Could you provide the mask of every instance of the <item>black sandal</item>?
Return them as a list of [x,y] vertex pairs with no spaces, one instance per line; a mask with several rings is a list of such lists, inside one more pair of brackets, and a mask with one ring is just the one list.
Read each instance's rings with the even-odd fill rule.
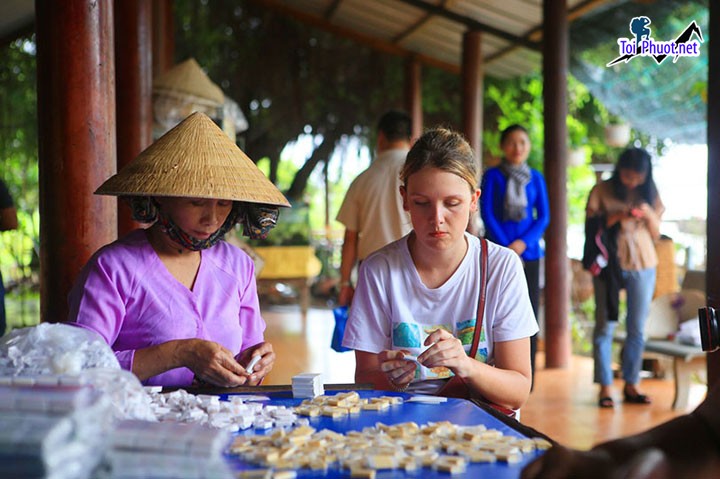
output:
[[606,396],[599,398],[598,405],[601,408],[613,408],[614,406],[614,400],[609,396]]
[[630,394],[624,391],[624,402],[632,404],[651,404],[651,399],[647,395],[638,393],[636,394]]

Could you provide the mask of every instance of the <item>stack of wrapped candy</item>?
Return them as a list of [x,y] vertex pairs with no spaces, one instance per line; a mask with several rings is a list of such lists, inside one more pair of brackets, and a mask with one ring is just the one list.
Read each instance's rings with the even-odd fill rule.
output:
[[231,440],[231,432],[198,424],[188,424],[168,422],[158,423],[129,420],[118,422],[112,437],[112,442],[107,453],[111,479],[139,479],[150,478],[197,479],[213,478],[218,479],[232,479],[233,475],[223,456],[223,452]]
[[313,398],[324,394],[324,387],[320,373],[303,373],[293,376],[292,381],[292,390],[294,398]]
[[7,378],[3,378],[0,388],[0,477],[45,478],[86,478],[101,460],[112,423],[109,400],[91,387],[75,384],[60,384],[61,377],[41,379],[46,385],[39,385],[32,381],[15,378],[16,384],[8,384]]

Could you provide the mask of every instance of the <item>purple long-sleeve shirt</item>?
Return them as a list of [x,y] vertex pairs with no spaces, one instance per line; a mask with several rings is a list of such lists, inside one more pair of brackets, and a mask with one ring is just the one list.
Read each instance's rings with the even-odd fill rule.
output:
[[[100,249],[91,259],[82,271],[69,295],[70,321],[100,334],[113,349],[122,367],[131,371],[136,350],[178,339],[198,338],[214,341],[236,354],[263,341],[265,323],[260,314],[252,259],[240,249],[223,241],[201,252],[201,262],[193,289],[189,290],[170,274],[148,241],[144,230],[137,230]],[[170,370],[148,379],[144,385],[185,386],[192,384],[194,373],[185,367]]]

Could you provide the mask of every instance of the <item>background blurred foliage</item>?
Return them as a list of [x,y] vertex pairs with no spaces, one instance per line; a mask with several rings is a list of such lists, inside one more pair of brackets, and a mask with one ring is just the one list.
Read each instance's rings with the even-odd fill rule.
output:
[[[347,164],[365,150],[364,161],[373,156],[376,120],[387,108],[403,108],[404,59],[390,56],[282,16],[252,2],[233,0],[175,0],[176,30],[176,62],[193,56],[227,95],[239,104],[248,118],[250,127],[239,139],[240,145],[297,205],[295,212],[282,212],[279,229],[270,234],[276,242],[297,242],[309,237],[308,224],[315,229],[324,229],[326,207],[333,219],[358,166]],[[33,36],[28,36],[0,47],[0,177],[7,182],[18,209],[20,230],[0,235],[0,266],[8,284],[35,284],[38,268],[39,230],[35,50]],[[530,163],[542,171],[543,159],[542,80],[539,74],[508,80],[485,77],[484,165],[491,165],[499,159],[499,131],[514,122],[529,129],[533,146]],[[586,195],[594,180],[589,162],[613,162],[618,152],[604,145],[603,126],[616,119],[583,86],[569,75],[568,146],[586,148],[586,163],[568,170],[568,196],[572,223],[581,222]],[[427,127],[441,125],[461,130],[462,78],[445,70],[422,68],[424,122]],[[280,155],[284,148],[306,135],[312,135],[316,143],[304,164],[299,165]],[[325,206],[322,169],[331,158],[340,166],[328,169],[330,205]],[[635,132],[635,138],[643,145],[662,146],[662,142]],[[693,87],[699,93],[704,85],[698,84]]]
[[33,283],[38,269],[39,235],[39,224],[38,205],[39,201],[38,182],[35,54],[34,37],[19,38],[0,49],[0,143],[0,176],[8,186],[18,211],[19,229],[14,231],[4,232],[0,237],[0,262],[6,285],[11,289],[16,285]]
[[[662,157],[667,142],[662,138],[672,138],[675,143],[702,144],[706,142],[706,117],[709,23],[708,0],[655,0],[651,2],[626,2],[619,8],[597,9],[595,13],[580,18],[570,25],[570,43],[573,47],[570,57],[570,69],[608,109],[645,133],[639,140],[650,143],[649,147]],[[606,64],[619,56],[617,39],[633,37],[629,29],[629,20],[639,16],[647,16],[650,20],[651,37],[656,41],[668,41],[676,39],[692,22],[696,22],[704,37],[699,49],[700,56],[675,59],[668,57],[660,64],[647,57],[637,57],[608,68]],[[694,34],[691,39],[700,42],[700,38]]]
[[[404,59],[382,54],[369,48],[274,13],[253,3],[230,0],[176,0],[176,62],[193,56],[226,94],[237,102],[249,118],[250,128],[239,140],[243,148],[296,205],[309,204],[309,222],[314,230],[324,229],[326,209],[321,169],[327,160],[342,161],[343,154],[333,156],[350,137],[358,137],[362,145],[374,151],[376,119],[388,108],[403,108]],[[542,79],[539,73],[511,80],[485,79],[484,165],[492,165],[499,161],[499,132],[512,123],[522,124],[530,130],[533,147],[529,161],[532,166],[543,171],[543,126]],[[569,76],[569,147],[585,147],[586,161],[609,162],[617,154],[604,144],[604,126],[613,116],[578,82]],[[435,68],[422,68],[424,124],[428,127],[439,125],[461,130],[461,77]],[[571,202],[571,221],[582,221],[585,197],[594,180],[591,169],[587,165],[570,168],[568,185]],[[314,151],[300,167],[280,156],[284,146],[306,134],[314,135],[318,140]],[[347,177],[341,167],[337,176],[331,177],[329,209],[332,228],[341,227],[333,221],[347,187],[355,176]],[[268,241],[281,241],[285,235],[283,220]]]

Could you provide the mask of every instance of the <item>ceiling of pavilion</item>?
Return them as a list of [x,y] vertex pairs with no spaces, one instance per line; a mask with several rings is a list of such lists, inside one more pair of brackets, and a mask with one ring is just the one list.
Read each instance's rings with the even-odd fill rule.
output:
[[3,0],[0,3],[0,42],[5,42],[11,40],[19,34],[27,30],[34,22],[34,0]]
[[[674,143],[703,144],[707,141],[706,130],[708,57],[707,53],[709,35],[707,1],[669,0],[659,0],[651,2],[629,2],[618,8],[592,12],[572,24],[570,31],[570,71],[611,111],[639,130],[657,137],[671,139]],[[617,39],[632,37],[629,28],[629,19],[646,15],[651,21],[651,36],[658,41],[676,40],[695,21],[701,31],[692,35],[689,39],[701,41],[698,57],[679,57],[676,62],[670,55],[659,64],[650,57],[636,58],[607,67],[618,55]]]
[[[405,55],[414,54],[425,64],[456,72],[460,71],[463,33],[472,29],[483,31],[481,49],[485,74],[500,78],[512,78],[541,69],[542,0],[250,0],[270,9],[312,25],[395,54]],[[675,142],[700,143],[705,141],[705,105],[701,97],[702,84],[707,78],[707,51],[702,47],[700,58],[682,58],[677,62],[666,61],[661,65],[642,63],[646,58],[608,68],[596,59],[605,49],[609,58],[617,55],[616,38],[630,36],[628,21],[635,16],[645,15],[653,19],[653,35],[662,40],[673,39],[679,26],[696,19],[707,39],[707,0],[567,0],[570,25],[570,69],[611,111],[642,131],[663,138],[672,138]],[[7,39],[33,25],[34,0],[3,0],[0,4],[0,39]],[[696,18],[680,18],[689,5],[704,7],[704,14]],[[588,60],[588,51],[595,52],[596,61]]]
[[[674,63],[671,59],[658,66],[646,57],[609,68],[604,65],[617,56],[617,38],[630,37],[629,22],[634,16],[647,16],[653,20],[653,36],[658,40],[668,41],[675,38],[692,20],[696,20],[703,32],[707,32],[707,0],[567,0],[570,31],[570,71],[586,85],[612,112],[643,132],[659,138],[669,138],[678,143],[704,143],[706,135],[706,107],[701,93],[707,78],[707,48],[700,48],[700,58],[682,58]],[[481,49],[485,74],[499,78],[510,78],[541,70],[542,0],[252,0],[257,3],[300,20],[394,53],[418,55],[423,63],[460,72],[463,33],[473,28],[483,32]]]
[[[463,34],[469,30],[482,30],[481,51],[485,73],[498,78],[508,78],[526,74],[539,68],[541,63],[542,15],[542,0],[252,0],[257,3],[304,21],[392,52],[418,55],[423,63],[459,72],[461,63]],[[616,4],[618,0],[567,0],[570,20],[577,18],[589,12]]]

